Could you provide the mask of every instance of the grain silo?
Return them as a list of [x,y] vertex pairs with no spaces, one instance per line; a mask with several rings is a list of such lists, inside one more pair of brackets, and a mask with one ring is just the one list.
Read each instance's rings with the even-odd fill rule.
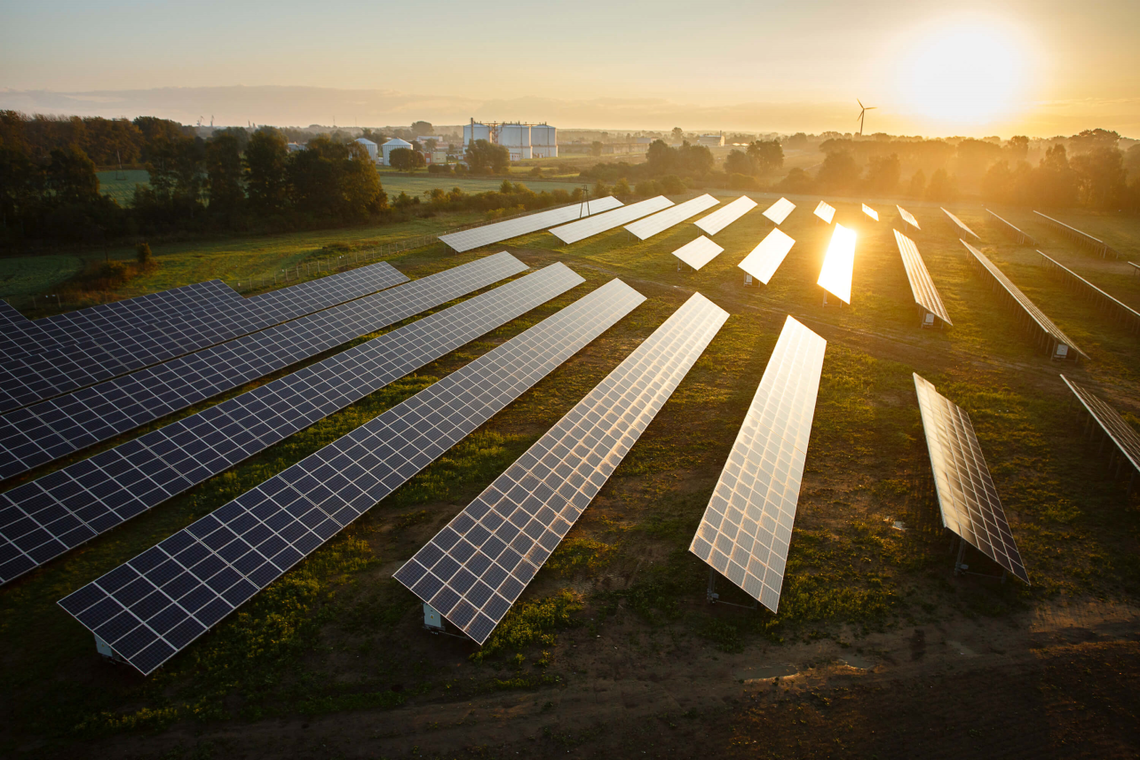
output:
[[484,140],[490,143],[494,142],[492,130],[490,126],[472,121],[471,123],[463,126],[463,144],[465,148],[474,140]]
[[510,154],[510,160],[515,161],[532,158],[531,139],[531,125],[519,123],[506,123],[499,126],[498,133],[498,144],[507,148]]
[[545,124],[530,126],[532,154],[534,158],[554,158],[558,156],[556,128]]

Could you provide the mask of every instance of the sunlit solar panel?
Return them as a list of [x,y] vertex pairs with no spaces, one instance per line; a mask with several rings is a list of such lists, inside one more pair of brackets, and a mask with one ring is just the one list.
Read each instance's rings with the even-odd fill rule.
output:
[[628,225],[624,228],[641,240],[645,240],[690,218],[718,204],[718,200],[708,193],[672,207],[651,216]]
[[1129,478],[1130,486],[1137,474],[1140,474],[1140,434],[1111,406],[1087,389],[1061,375],[1062,379],[1073,393],[1079,402],[1114,445],[1123,459],[1134,471]]
[[689,550],[773,612],[777,612],[805,463],[826,346],[826,341],[789,315],[689,549]]
[[610,195],[599,199],[526,215],[521,217],[440,236],[439,240],[458,252],[463,252],[544,229],[622,206],[622,202]]
[[1037,211],[1032,212],[1041,220],[1052,226],[1066,236],[1087,247],[1097,252],[1104,258],[1110,253],[1116,258],[1119,258],[1119,253],[1102,240],[1051,217],[1042,214]]
[[939,394],[933,385],[918,375],[913,374],[943,525],[1022,580],[1030,582],[1008,524],[1003,508],[968,415],[965,411]]
[[856,233],[852,230],[836,224],[820,275],[817,283],[825,289],[850,305]]
[[749,211],[757,206],[756,202],[746,196],[741,197],[696,222],[695,225],[708,235],[713,236],[740,218]]
[[912,227],[917,231],[921,229],[915,217],[909,212],[896,204],[896,208],[900,216],[904,222]]
[[875,221],[879,221],[879,217],[878,212],[873,209],[865,204],[862,204],[862,210],[865,215],[871,218]]
[[697,271],[722,252],[724,249],[705,236],[701,236],[673,252],[673,255]]
[[766,217],[778,225],[782,223],[795,208],[795,204],[785,198],[781,198],[770,206],[763,214]]
[[927,312],[934,315],[948,325],[952,325],[938,291],[933,282],[915,243],[904,235],[894,230],[897,245],[904,264],[915,302]]
[[572,244],[603,232],[608,231],[666,208],[673,206],[672,201],[660,196],[594,215],[551,229],[550,232],[567,244]]
[[964,241],[960,240],[982,272],[987,273],[1000,287],[999,293],[1004,292],[1008,300],[1028,315],[1030,321],[1046,337],[1053,358],[1068,358],[1071,351],[1076,357],[1088,358],[1059,327],[992,262],[980,251]]
[[1015,238],[1019,244],[1036,244],[1036,240],[1032,237],[1002,217],[987,208],[986,210],[991,219],[997,222],[999,227],[1005,232]]
[[1091,297],[1102,306],[1106,307],[1115,319],[1135,331],[1140,330],[1140,312],[1124,303],[1053,258],[1040,251],[1036,251],[1053,270],[1061,275],[1066,281],[1075,286],[1084,294]]
[[820,201],[813,213],[822,220],[829,224],[831,223],[834,217],[835,211],[834,207],[824,201]]
[[753,277],[766,285],[774,274],[796,241],[778,229],[773,229],[748,255],[738,266]]
[[944,208],[941,209],[948,219],[955,227],[957,234],[964,234],[980,242],[981,238],[955,215]]

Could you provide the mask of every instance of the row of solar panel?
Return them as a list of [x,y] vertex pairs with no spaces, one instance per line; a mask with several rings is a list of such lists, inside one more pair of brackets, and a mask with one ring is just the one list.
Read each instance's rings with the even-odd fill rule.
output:
[[[97,338],[85,338],[32,354],[6,355],[0,370],[0,411],[9,411],[213,345],[407,281],[406,277],[385,262],[247,299],[218,281],[178,290],[197,294],[181,298],[161,312],[147,312],[139,319],[126,319]],[[79,311],[67,314],[69,324],[80,325]]]

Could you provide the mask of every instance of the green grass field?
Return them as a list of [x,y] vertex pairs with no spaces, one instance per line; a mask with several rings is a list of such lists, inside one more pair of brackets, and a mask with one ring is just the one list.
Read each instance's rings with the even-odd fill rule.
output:
[[149,184],[149,173],[145,170],[109,170],[97,172],[100,188],[100,193],[111,196],[121,206],[128,206],[133,202],[135,186],[140,184],[145,186]]
[[0,258],[0,298],[14,298],[22,303],[28,296],[49,294],[58,286],[82,270],[83,262],[82,257],[69,255],[39,255],[35,256],[12,257]]
[[[922,331],[891,230],[894,209],[881,203],[879,224],[862,216],[858,201],[836,201],[837,221],[858,232],[851,306],[824,305],[815,282],[831,230],[811,213],[815,199],[803,199],[781,228],[798,241],[768,287],[744,288],[737,264],[774,226],[760,214],[774,196],[755,195],[761,206],[714,238],[726,250],[698,273],[678,271],[671,252],[700,233],[687,223],[640,243],[619,229],[567,247],[545,231],[460,257],[437,245],[390,257],[395,267],[415,278],[505,247],[534,267],[561,260],[587,279],[587,283],[0,590],[0,707],[9,718],[0,733],[0,753],[50,756],[93,743],[123,741],[174,728],[183,736],[224,730],[239,734],[247,722],[429,706],[442,711],[489,694],[540,694],[539,702],[606,673],[610,656],[642,678],[696,672],[735,652],[768,659],[817,641],[861,650],[868,637],[910,626],[943,627],[965,620],[1007,631],[1019,615],[1058,601],[1075,604],[1092,599],[1133,606],[1140,603],[1140,501],[1108,476],[1103,459],[1085,449],[1058,372],[1089,384],[1140,427],[1140,352],[1132,335],[1051,278],[1034,251],[1000,235],[977,205],[951,208],[985,240],[981,247],[1091,358],[1081,366],[1054,364],[1037,350],[965,259],[965,251],[935,205],[910,204],[924,230],[915,239],[955,324],[946,330]],[[646,303],[148,679],[99,661],[90,634],[55,605],[57,600],[616,276],[648,296]],[[467,643],[424,634],[418,601],[390,578],[393,572],[643,340],[696,290],[730,312],[731,317],[482,652]],[[788,314],[828,339],[828,346],[779,614],[705,604],[706,567],[686,550]],[[953,577],[953,542],[941,528],[911,373],[918,372],[970,413],[1033,585]],[[336,241],[358,244],[417,232],[382,228],[162,247],[158,272],[132,287],[157,289],[211,277],[230,279],[296,261]],[[1130,304],[1140,307],[1140,281],[1125,264],[1087,254],[1019,211],[998,211],[1039,239],[1041,248]],[[1140,220],[1073,213],[1057,217],[1102,236],[1133,260],[1140,259]],[[723,579],[717,588],[725,601],[748,601]],[[987,559],[971,551],[967,561],[982,572],[997,572]]]

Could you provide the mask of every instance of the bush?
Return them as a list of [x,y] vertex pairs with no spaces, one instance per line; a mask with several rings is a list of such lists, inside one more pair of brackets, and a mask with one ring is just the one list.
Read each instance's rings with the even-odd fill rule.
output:
[[137,262],[140,267],[146,269],[152,268],[155,264],[155,260],[149,244],[145,242],[141,242],[136,247]]
[[131,277],[133,273],[130,267],[124,262],[115,260],[104,263],[98,271],[97,276],[100,285],[104,288],[111,288],[120,286],[126,283]]
[[758,190],[759,186],[755,177],[736,173],[732,173],[728,175],[727,185],[729,189],[740,190]]
[[432,164],[427,167],[428,174],[449,174],[453,173],[451,164]]

